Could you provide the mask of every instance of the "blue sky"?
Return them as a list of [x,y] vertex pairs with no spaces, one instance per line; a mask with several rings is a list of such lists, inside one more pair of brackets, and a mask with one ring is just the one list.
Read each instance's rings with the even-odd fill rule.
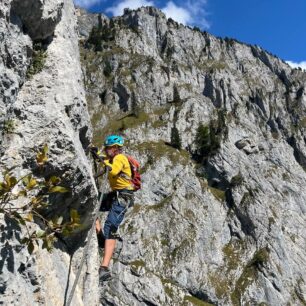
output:
[[93,12],[101,12],[109,16],[116,16],[121,15],[124,7],[128,7],[134,9],[141,6],[152,5],[163,10],[166,15],[184,24],[197,26],[217,36],[235,38],[243,42],[259,45],[284,60],[290,61],[292,66],[300,66],[306,70],[306,0],[165,0],[117,0],[113,1],[105,0],[74,0],[75,4],[79,5]]

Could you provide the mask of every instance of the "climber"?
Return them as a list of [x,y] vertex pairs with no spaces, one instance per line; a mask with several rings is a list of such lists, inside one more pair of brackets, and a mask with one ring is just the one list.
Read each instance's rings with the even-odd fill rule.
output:
[[111,135],[106,138],[104,143],[105,149],[105,155],[100,159],[102,166],[107,167],[108,169],[108,179],[112,191],[106,194],[103,199],[100,211],[109,211],[102,231],[101,225],[99,219],[96,220],[96,229],[98,240],[100,247],[104,242],[104,255],[99,270],[99,281],[102,282],[110,278],[111,274],[109,269],[109,265],[116,246],[116,240],[119,239],[117,232],[119,226],[122,222],[127,209],[133,205],[134,199],[133,191],[134,189],[131,179],[132,175],[131,167],[128,159],[122,152],[124,141],[122,137],[117,135]]

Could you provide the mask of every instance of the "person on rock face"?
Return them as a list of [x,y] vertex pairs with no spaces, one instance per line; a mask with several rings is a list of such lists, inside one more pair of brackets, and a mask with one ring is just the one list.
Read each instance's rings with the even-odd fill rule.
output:
[[102,282],[110,278],[111,274],[109,269],[109,265],[116,246],[116,240],[120,238],[117,233],[119,226],[123,220],[128,207],[132,206],[134,201],[133,188],[131,181],[131,168],[127,157],[122,152],[124,141],[122,137],[117,135],[111,135],[106,138],[104,143],[105,149],[105,154],[102,165],[108,168],[108,179],[112,191],[106,194],[103,198],[100,210],[103,211],[109,211],[102,232],[101,224],[98,218],[96,221],[96,230],[98,238],[99,246],[104,247],[104,254],[99,271],[99,281]]

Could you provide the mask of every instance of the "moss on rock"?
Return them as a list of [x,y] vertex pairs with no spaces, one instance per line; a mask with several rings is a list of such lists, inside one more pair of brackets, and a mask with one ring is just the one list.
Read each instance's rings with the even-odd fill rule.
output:
[[168,145],[164,142],[163,141],[159,141],[157,142],[144,142],[138,145],[136,145],[135,149],[139,151],[139,152],[147,155],[151,155],[155,161],[163,157],[167,157],[171,160],[173,164],[177,164],[180,163],[184,165],[186,165],[188,162],[190,158],[189,153],[185,150],[179,150],[172,147]]
[[224,201],[226,197],[225,195],[225,191],[220,189],[209,186],[208,185],[208,190],[210,190],[210,191],[214,196],[217,200],[222,202]]
[[182,305],[186,305],[186,306],[191,304],[197,306],[213,306],[213,304],[209,303],[208,303],[197,298],[193,296],[187,296],[187,294],[184,298],[184,304]]

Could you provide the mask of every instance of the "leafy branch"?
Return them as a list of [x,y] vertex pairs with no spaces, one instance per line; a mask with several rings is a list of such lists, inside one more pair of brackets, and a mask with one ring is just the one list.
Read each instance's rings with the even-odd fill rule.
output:
[[[69,193],[70,191],[67,187],[61,186],[62,178],[57,176],[53,176],[46,178],[39,178],[34,176],[32,172],[22,177],[18,178],[8,171],[2,174],[3,179],[0,182],[0,213],[16,222],[26,230],[26,235],[20,242],[26,245],[30,254],[32,254],[35,248],[35,244],[39,247],[42,240],[42,248],[46,248],[49,252],[52,250],[54,243],[57,239],[57,234],[61,234],[65,236],[72,234],[74,230],[80,227],[80,217],[75,209],[71,209],[69,219],[64,221],[64,216],[55,216],[48,218],[44,216],[44,210],[50,206],[49,196],[53,194],[60,193]],[[39,169],[43,169],[48,160],[48,146],[46,145],[36,154],[36,162]],[[41,229],[37,229],[33,230],[31,223],[37,223],[41,225]]]

